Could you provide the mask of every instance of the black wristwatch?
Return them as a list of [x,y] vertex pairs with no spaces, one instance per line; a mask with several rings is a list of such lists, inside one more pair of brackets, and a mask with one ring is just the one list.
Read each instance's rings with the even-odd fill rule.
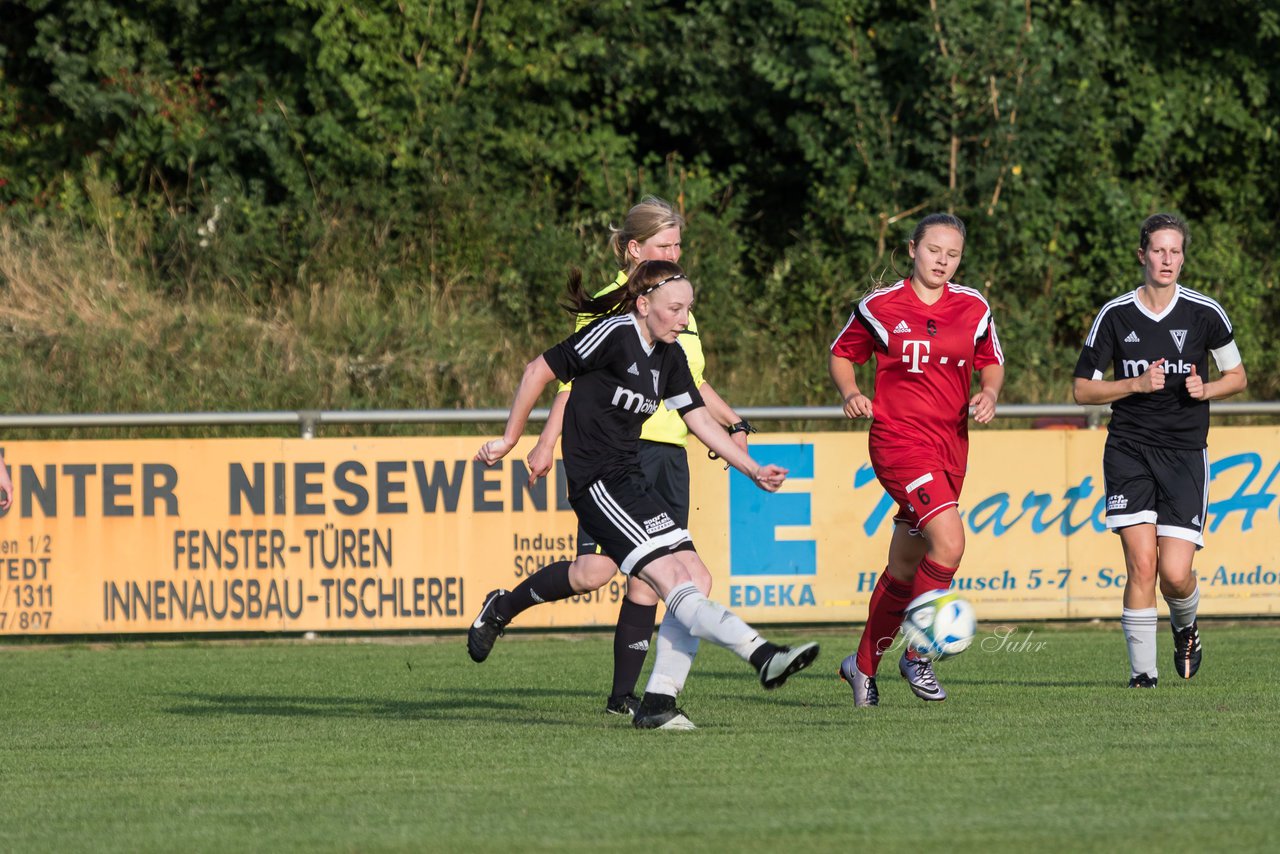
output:
[[[749,434],[757,432],[756,428],[744,419],[737,422],[727,428],[728,434],[731,435],[738,433],[745,433]],[[713,460],[721,458],[715,451],[708,449],[708,457]],[[728,463],[725,467],[728,468]]]

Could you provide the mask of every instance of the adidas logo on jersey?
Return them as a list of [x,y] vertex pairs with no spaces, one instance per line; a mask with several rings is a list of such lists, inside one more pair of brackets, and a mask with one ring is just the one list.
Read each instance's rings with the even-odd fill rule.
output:
[[633,362],[628,369],[628,374],[639,376],[639,371],[636,363]]
[[895,334],[908,334],[912,331],[905,320],[901,320],[892,332]]
[[647,640],[641,640],[628,645],[627,649],[630,649],[642,652],[648,652],[651,643]]
[[1198,513],[1191,521],[1192,524],[1200,528],[1201,522]]
[[1140,340],[1135,331],[1131,331],[1127,337],[1124,340],[1125,343],[1140,343]]

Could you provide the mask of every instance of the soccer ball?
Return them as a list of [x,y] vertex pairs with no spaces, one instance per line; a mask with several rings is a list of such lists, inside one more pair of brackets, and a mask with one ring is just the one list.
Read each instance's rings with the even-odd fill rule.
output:
[[959,654],[970,646],[976,632],[976,617],[972,605],[957,594],[946,590],[935,590],[919,595],[907,607],[901,628],[908,647],[921,657],[938,660]]

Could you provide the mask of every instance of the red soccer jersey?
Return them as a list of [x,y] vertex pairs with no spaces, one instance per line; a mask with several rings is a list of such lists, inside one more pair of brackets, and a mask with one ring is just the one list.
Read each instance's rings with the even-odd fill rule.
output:
[[968,439],[967,424],[972,373],[992,364],[1003,364],[1004,360],[987,300],[974,289],[947,282],[939,299],[932,305],[924,304],[906,280],[873,292],[861,300],[831,348],[832,353],[860,365],[876,354],[875,386],[869,443],[873,466],[892,468],[925,464],[963,477],[967,466]]

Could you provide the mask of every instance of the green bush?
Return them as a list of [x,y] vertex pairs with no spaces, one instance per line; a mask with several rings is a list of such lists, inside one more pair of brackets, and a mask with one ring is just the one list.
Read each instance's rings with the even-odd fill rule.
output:
[[524,361],[571,326],[557,303],[570,266],[603,283],[612,276],[607,227],[645,192],[673,198],[688,217],[684,260],[695,280],[713,382],[734,403],[831,404],[824,354],[854,300],[875,281],[895,278],[908,267],[904,244],[919,215],[947,209],[965,218],[971,233],[959,277],[992,300],[1010,365],[1005,401],[1065,401],[1079,343],[1101,302],[1140,283],[1134,252],[1139,221],[1154,210],[1175,210],[1190,219],[1194,236],[1183,281],[1220,299],[1236,322],[1255,398],[1277,397],[1280,381],[1261,337],[1277,322],[1276,264],[1268,250],[1280,210],[1278,12],[1243,5],[1228,17],[1201,2],[1172,6],[1149,28],[1145,10],[1088,0],[1056,5],[994,0],[923,4],[894,0],[755,0],[366,3],[230,0],[23,0],[9,5],[0,43],[0,204],[5,208],[0,314],[19,355],[0,366],[9,411],[504,406]]

